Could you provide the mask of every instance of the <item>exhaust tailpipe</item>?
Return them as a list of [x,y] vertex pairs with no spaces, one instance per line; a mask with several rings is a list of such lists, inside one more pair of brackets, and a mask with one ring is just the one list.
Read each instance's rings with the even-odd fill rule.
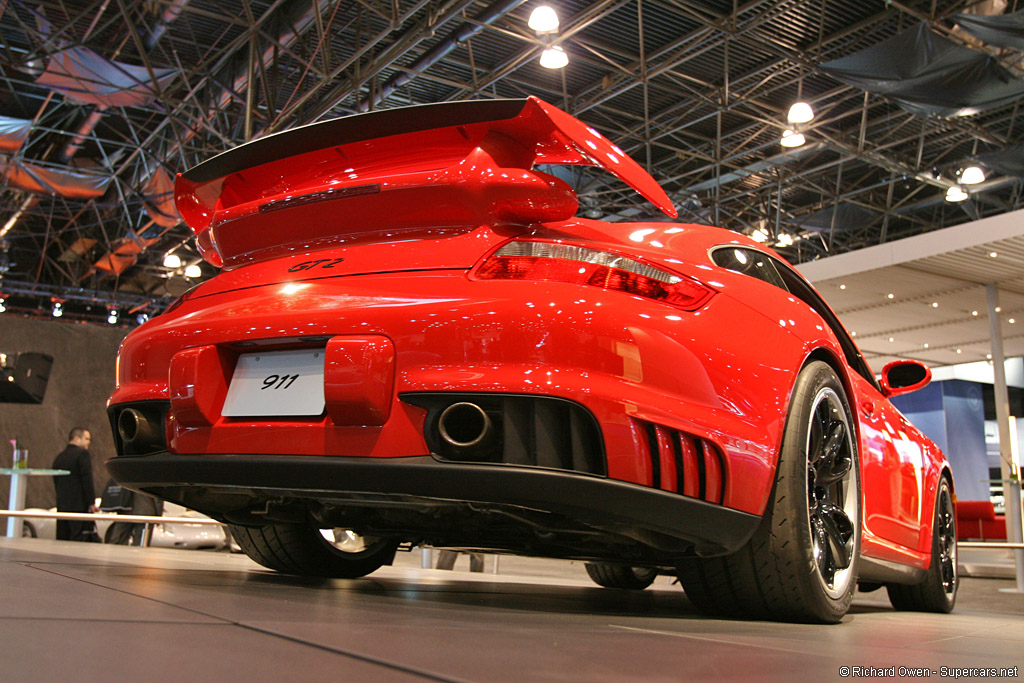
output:
[[466,402],[459,402],[446,407],[437,420],[439,433],[444,442],[450,446],[457,452],[476,452],[485,450],[491,446],[495,437],[495,432],[492,420],[480,406],[474,403]]
[[128,408],[121,411],[118,417],[117,424],[118,432],[127,451],[138,453],[144,453],[162,441],[158,426],[143,413],[133,408]]

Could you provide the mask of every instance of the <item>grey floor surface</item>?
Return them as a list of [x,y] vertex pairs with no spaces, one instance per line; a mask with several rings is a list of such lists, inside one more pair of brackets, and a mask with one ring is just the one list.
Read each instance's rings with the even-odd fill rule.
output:
[[1001,680],[1020,680],[1024,662],[1024,595],[999,591],[1015,585],[1008,579],[965,578],[959,608],[951,615],[900,613],[890,609],[883,590],[857,596],[851,613],[836,627],[712,619],[699,614],[667,576],[638,594],[595,587],[579,564],[501,557],[499,573],[471,574],[463,556],[453,572],[420,569],[420,552],[400,554],[395,564],[361,580],[309,580],[275,574],[239,555],[184,550],[146,549],[0,537],[0,681],[403,681],[426,680],[455,681],[841,681],[844,667],[870,674],[866,667],[894,667],[895,678],[909,677],[900,667],[928,669],[931,678],[942,679],[942,668],[1011,668]]

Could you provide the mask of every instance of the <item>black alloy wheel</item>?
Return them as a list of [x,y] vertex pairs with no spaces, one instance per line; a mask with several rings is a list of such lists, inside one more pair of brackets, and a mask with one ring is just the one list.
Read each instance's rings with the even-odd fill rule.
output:
[[895,609],[944,613],[951,612],[955,604],[959,582],[955,506],[950,481],[943,476],[937,491],[933,526],[931,563],[924,581],[915,585],[888,585],[887,589],[891,603]]
[[792,395],[777,466],[775,483],[760,525],[746,545],[732,555],[710,558],[688,558],[677,565],[678,577],[690,601],[701,610],[716,615],[804,622],[837,623],[848,612],[855,588],[860,542],[860,482],[857,441],[852,414],[842,383],[832,366],[820,361],[811,361],[799,372]]

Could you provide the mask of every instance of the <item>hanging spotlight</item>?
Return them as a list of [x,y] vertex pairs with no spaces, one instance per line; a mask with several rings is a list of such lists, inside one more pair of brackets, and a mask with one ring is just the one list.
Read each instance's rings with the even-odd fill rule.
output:
[[780,143],[783,147],[792,148],[798,147],[804,145],[806,141],[804,135],[791,129],[786,129],[783,134]]
[[946,202],[960,202],[966,200],[969,196],[967,192],[963,190],[959,185],[955,185],[948,188],[945,198]]
[[184,276],[187,278],[196,278],[201,276],[202,272],[200,266],[197,264],[191,264],[186,267],[184,271]]
[[172,253],[168,253],[164,258],[163,262],[163,266],[169,269],[176,269],[181,267],[181,258],[177,255]]
[[51,312],[53,317],[58,318],[63,315],[63,310],[61,302],[58,301],[53,303],[52,312]]
[[962,184],[969,185],[978,184],[984,182],[985,176],[984,170],[977,166],[970,166],[962,170],[960,177],[960,181]]
[[784,247],[792,246],[794,242],[792,236],[787,233],[779,233],[777,240],[777,246]]
[[533,10],[528,21],[528,27],[538,33],[551,33],[557,31],[559,27],[559,20],[555,10],[548,6],[542,5]]
[[788,111],[787,118],[788,122],[792,124],[798,124],[807,123],[813,120],[814,114],[812,107],[807,102],[799,101],[793,104]]
[[4,298],[0,298],[0,313],[6,312],[7,309],[5,304],[5,300]]
[[560,46],[554,46],[543,51],[540,60],[540,66],[550,69],[560,69],[565,67],[569,61],[568,56]]
[[110,324],[117,324],[119,315],[117,309],[111,308],[108,315],[107,322]]
[[764,228],[759,228],[750,235],[750,238],[757,242],[762,244],[767,242],[769,238],[769,234]]
[[541,40],[546,46],[541,55],[540,62],[542,67],[550,69],[562,69],[568,64],[568,56],[561,47],[550,45],[553,36],[558,30],[560,22],[556,13],[550,6],[542,5],[533,10],[528,21],[528,26],[537,33]]
[[139,313],[136,317],[137,324],[141,325],[148,321],[150,318],[149,314],[142,312],[144,313]]

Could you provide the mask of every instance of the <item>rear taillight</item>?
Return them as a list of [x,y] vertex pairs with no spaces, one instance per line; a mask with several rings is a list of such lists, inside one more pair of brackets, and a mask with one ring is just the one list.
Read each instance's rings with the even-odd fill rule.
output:
[[716,291],[692,278],[671,272],[648,263],[612,252],[570,244],[542,241],[516,240],[504,245],[488,257],[473,273],[475,278],[483,280],[525,280],[552,281],[599,287],[604,289],[624,292],[671,305],[690,311],[697,310],[709,301]]

